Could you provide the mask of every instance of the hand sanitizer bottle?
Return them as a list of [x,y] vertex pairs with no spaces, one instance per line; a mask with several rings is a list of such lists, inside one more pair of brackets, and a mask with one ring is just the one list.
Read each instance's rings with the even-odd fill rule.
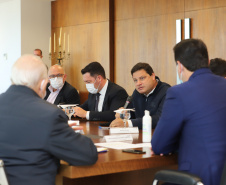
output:
[[151,142],[152,130],[152,119],[150,115],[148,110],[145,110],[145,114],[142,119],[142,142]]

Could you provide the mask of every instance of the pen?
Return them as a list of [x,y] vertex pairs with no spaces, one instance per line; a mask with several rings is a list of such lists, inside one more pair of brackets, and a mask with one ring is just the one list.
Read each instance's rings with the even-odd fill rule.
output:
[[99,126],[99,130],[100,129],[106,130],[111,128],[109,127],[103,127]]

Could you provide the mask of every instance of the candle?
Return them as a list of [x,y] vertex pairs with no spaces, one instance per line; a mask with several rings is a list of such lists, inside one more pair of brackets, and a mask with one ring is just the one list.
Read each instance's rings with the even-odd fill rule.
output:
[[59,42],[59,46],[61,46],[61,36],[62,32],[62,28],[61,26],[60,31]]
[[65,36],[66,36],[64,32],[64,42],[63,51],[65,51]]
[[50,36],[49,43],[49,53],[51,53],[51,38]]
[[54,54],[56,52],[55,43],[55,32],[54,35]]
[[69,33],[68,35],[68,54],[69,52]]

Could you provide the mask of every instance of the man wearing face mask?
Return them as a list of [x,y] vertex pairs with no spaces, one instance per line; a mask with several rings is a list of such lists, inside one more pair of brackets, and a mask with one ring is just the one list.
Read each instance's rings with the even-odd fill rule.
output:
[[56,64],[56,65],[51,66],[48,73],[49,79],[50,84],[48,85],[46,91],[48,92],[47,93],[44,99],[51,103],[56,105],[61,104],[80,104],[80,97],[76,89],[67,82],[66,83],[66,78],[67,76],[64,71],[64,70],[61,66]]
[[111,121],[115,118],[115,114],[113,111],[123,106],[128,96],[128,95],[124,88],[106,79],[104,68],[102,67],[100,63],[96,62],[91,62],[93,63],[88,64],[85,68],[81,70],[81,72],[83,76],[83,80],[86,84],[86,87],[89,93],[88,100],[83,104],[79,107],[74,108],[75,112],[74,116],[78,116],[90,120],[94,120]]
[[203,184],[208,185],[215,185],[220,184],[220,180],[226,158],[226,126],[225,122],[226,118],[226,79],[216,75],[214,75],[208,67],[209,59],[206,45],[200,39],[188,39],[180,42],[174,48],[174,55],[177,66],[178,77],[184,82],[182,84],[174,86],[168,89],[161,116],[159,121],[156,127],[151,141],[153,150],[155,154],[168,154],[172,152],[178,151],[178,164],[179,170],[189,172],[199,176],[202,180]]

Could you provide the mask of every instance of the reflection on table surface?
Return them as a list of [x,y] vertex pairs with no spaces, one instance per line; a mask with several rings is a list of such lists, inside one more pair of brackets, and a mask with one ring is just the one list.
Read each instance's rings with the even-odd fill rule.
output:
[[[139,170],[152,169],[156,169],[173,165],[177,164],[177,155],[165,156],[161,157],[157,155],[151,155],[151,150],[147,147],[142,148],[146,151],[146,154],[134,154],[122,152],[122,150],[108,149],[108,152],[98,154],[98,160],[96,164],[89,166],[70,166],[66,163],[62,161],[60,170],[58,176],[58,180],[57,184],[65,184],[63,178],[66,178],[67,184],[74,184],[70,182],[69,183],[69,179],[74,179],[88,177],[92,177],[100,175],[103,177],[102,175],[112,174],[125,172],[129,172]],[[80,120],[80,124],[83,128],[84,134],[92,139],[94,143],[100,143],[105,142],[104,137],[105,135],[109,135],[109,129],[99,129],[99,122],[90,121],[86,121]],[[139,134],[133,134],[133,139],[132,143],[142,143],[142,133],[140,130]],[[137,149],[142,149],[141,147]]]

